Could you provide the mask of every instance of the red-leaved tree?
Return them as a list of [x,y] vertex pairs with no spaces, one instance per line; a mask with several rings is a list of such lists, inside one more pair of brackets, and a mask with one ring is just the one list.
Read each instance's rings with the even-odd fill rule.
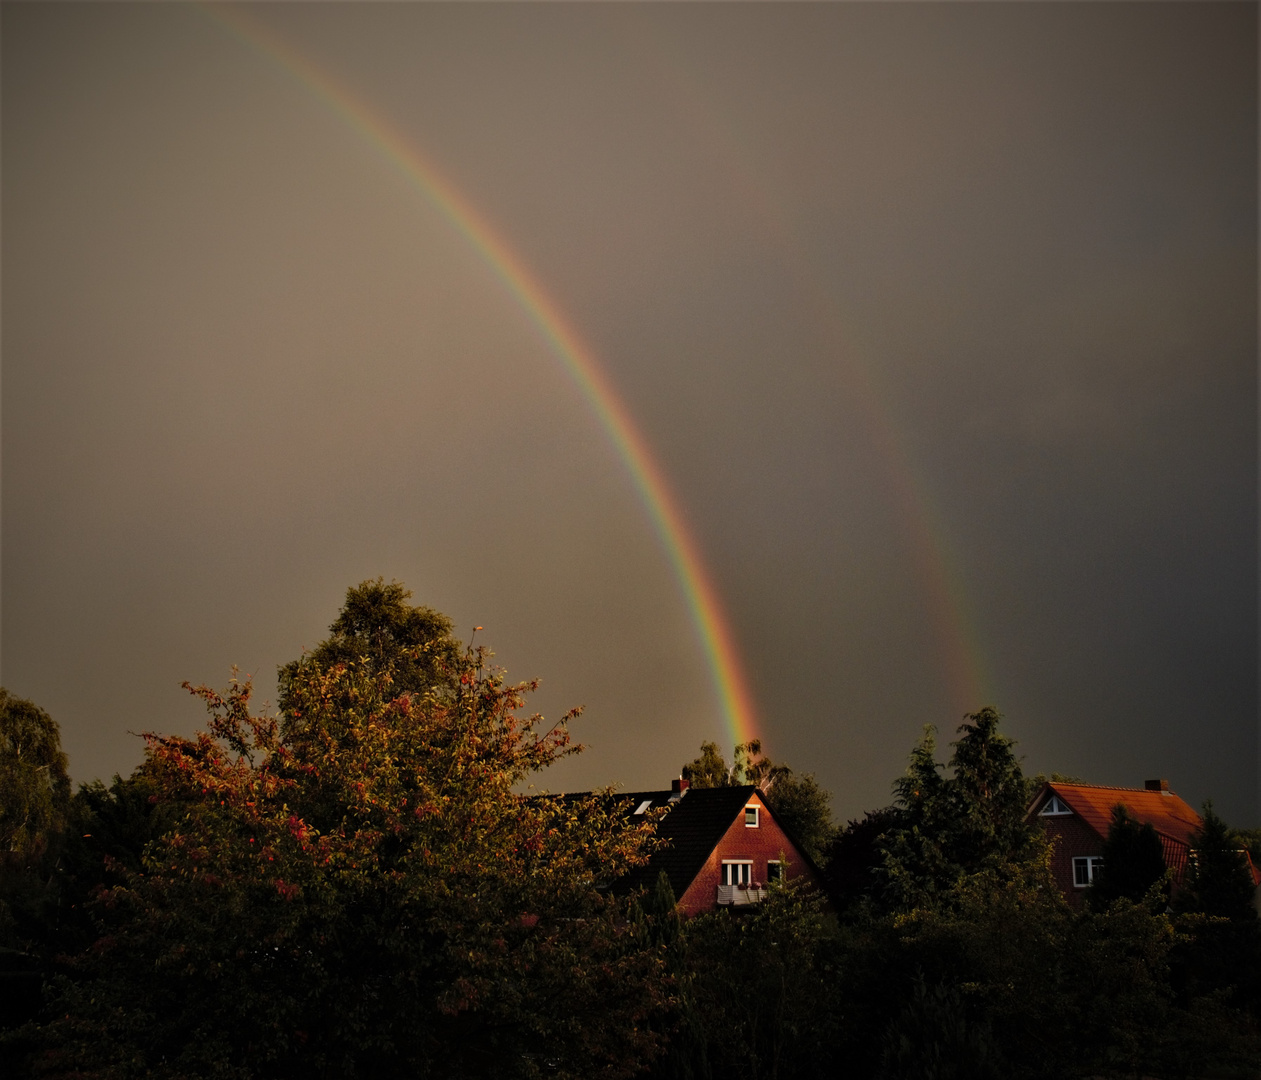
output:
[[523,781],[575,751],[565,719],[551,727],[519,713],[532,684],[507,685],[482,650],[445,650],[440,678],[422,692],[397,694],[389,663],[304,661],[288,667],[285,712],[279,717],[253,712],[248,681],[222,692],[190,687],[208,705],[210,724],[193,739],[149,734],[145,768],[176,824],[145,853],[144,870],[97,898],[100,937],[62,982],[57,1018],[43,1028],[38,1068],[46,1075],[282,1077],[295,1076],[626,1076],[658,1051],[653,1022],[669,994],[660,951],[603,887],[646,858],[652,824],[626,817],[604,796],[570,799],[518,794]]

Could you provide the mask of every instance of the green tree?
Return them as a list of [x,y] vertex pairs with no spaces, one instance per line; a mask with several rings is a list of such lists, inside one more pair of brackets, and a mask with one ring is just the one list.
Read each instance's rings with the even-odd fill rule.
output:
[[1193,842],[1193,855],[1189,862],[1185,885],[1179,895],[1177,908],[1244,923],[1256,923],[1258,915],[1254,905],[1256,894],[1247,859],[1236,835],[1216,813],[1208,800],[1203,807],[1202,824]]
[[821,866],[827,863],[829,847],[836,833],[831,814],[831,794],[819,785],[813,774],[798,774],[784,766],[774,778],[765,796],[775,817],[815,863]]
[[[1103,865],[1088,893],[1088,900],[1095,908],[1102,909],[1121,897],[1136,903],[1144,900],[1155,886],[1165,878],[1166,870],[1160,839],[1150,823],[1141,823],[1131,818],[1124,806],[1119,804],[1114,808],[1108,834],[1102,850]],[[1161,910],[1168,900],[1166,888],[1152,896],[1152,904]]]
[[684,978],[680,997],[686,1007],[670,1054],[651,1075],[676,1080],[742,1075],[771,1078],[835,1074],[828,1069],[828,1038],[832,1025],[833,1001],[823,960],[828,936],[820,896],[791,882],[773,887],[768,899],[743,915],[723,910],[692,917],[682,928],[682,959],[678,967]]
[[887,833],[901,826],[901,816],[894,806],[866,813],[861,819],[852,820],[836,832],[826,851],[825,879],[833,901],[843,913],[870,902],[880,891],[884,881],[884,852]]
[[688,780],[691,786],[699,789],[734,786],[739,782],[734,780],[718,745],[713,742],[704,742],[701,746],[701,752],[698,758],[682,766],[681,773],[682,777]]
[[937,902],[969,875],[983,870],[1019,865],[1044,866],[1045,844],[1040,831],[1023,820],[1028,787],[1013,749],[1013,741],[999,732],[1001,715],[989,706],[964,718],[948,764],[950,776],[936,760],[934,730],[929,726],[913,750],[906,774],[894,783],[897,823],[884,833],[883,902],[904,910]]
[[1188,996],[1220,996],[1234,1005],[1261,1014],[1261,921],[1255,908],[1256,892],[1247,859],[1234,833],[1206,801],[1203,808],[1202,825],[1195,838],[1183,888],[1174,896],[1174,907],[1180,914],[1179,924],[1186,936],[1175,954],[1175,968],[1179,984]]
[[[70,794],[66,757],[61,748],[58,724],[43,709],[0,688],[0,948],[14,949],[28,957],[23,964],[36,962],[35,958],[46,954],[57,920],[57,889],[54,873],[63,840]],[[0,1014],[0,1026],[10,1019]]]
[[30,701],[12,696],[0,687],[0,865],[12,869],[25,869],[35,865],[64,826],[70,795],[66,756],[61,749],[59,727],[49,714]]
[[519,711],[532,684],[507,685],[479,648],[435,667],[438,692],[397,693],[397,664],[366,660],[290,667],[282,718],[252,712],[248,683],[220,692],[190,687],[209,707],[209,727],[193,739],[149,735],[146,765],[160,803],[179,810],[166,832],[148,845],[142,869],[106,891],[95,909],[100,932],[62,988],[54,1020],[41,1030],[49,1072],[92,1071],[96,1076],[536,1076],[628,1076],[660,1049],[651,1019],[665,1003],[663,947],[636,932],[624,906],[599,887],[647,858],[652,826],[624,818],[604,792],[582,799],[521,796],[514,789],[558,759],[575,752],[565,719],[549,727]]
[[294,692],[295,682],[304,666],[327,671],[340,664],[356,664],[369,673],[388,676],[396,694],[424,694],[431,691],[455,692],[448,679],[459,668],[461,645],[453,636],[453,624],[448,617],[427,607],[407,604],[413,594],[398,582],[385,583],[380,577],[349,588],[341,611],[329,629],[329,636],[303,657],[278,668],[278,702],[281,712],[293,719],[299,704]]
[[962,737],[954,743],[950,765],[953,776],[948,786],[953,822],[953,857],[967,870],[977,869],[993,859],[1021,858],[1032,854],[1036,830],[1024,821],[1029,791],[1014,750],[1014,741],[999,732],[1000,714],[990,706],[970,715],[959,729]]

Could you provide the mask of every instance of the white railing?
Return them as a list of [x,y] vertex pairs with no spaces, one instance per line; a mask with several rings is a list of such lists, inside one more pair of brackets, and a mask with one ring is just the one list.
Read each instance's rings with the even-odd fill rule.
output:
[[731,885],[717,885],[717,904],[721,906],[739,906],[759,903],[765,899],[767,890],[761,886]]

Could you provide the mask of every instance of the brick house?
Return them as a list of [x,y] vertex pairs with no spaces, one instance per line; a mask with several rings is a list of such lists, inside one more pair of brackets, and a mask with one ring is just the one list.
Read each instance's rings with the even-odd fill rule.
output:
[[1026,820],[1036,820],[1055,841],[1051,867],[1055,880],[1071,906],[1080,907],[1084,902],[1085,893],[1102,865],[1103,846],[1109,831],[1114,807],[1122,804],[1134,821],[1151,824],[1160,840],[1166,866],[1173,870],[1175,890],[1183,881],[1196,834],[1203,824],[1201,818],[1185,801],[1170,791],[1166,780],[1149,780],[1142,790],[1056,782],[1046,782],[1031,801]]
[[822,881],[819,870],[778,823],[757,786],[691,789],[686,779],[676,779],[671,790],[619,793],[618,800],[627,800],[628,811],[633,817],[664,806],[668,810],[657,825],[657,836],[666,842],[645,866],[635,870],[616,886],[620,891],[642,887],[651,890],[663,870],[685,915],[693,915],[723,907],[737,908],[760,902],[766,896],[766,885],[773,880],[805,878],[816,886]]

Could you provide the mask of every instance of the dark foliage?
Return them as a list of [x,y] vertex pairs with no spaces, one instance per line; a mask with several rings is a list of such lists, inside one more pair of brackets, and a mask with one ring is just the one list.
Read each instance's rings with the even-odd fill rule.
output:
[[[442,615],[406,605],[406,590],[377,580],[353,588],[327,642],[282,670],[284,711],[274,718],[251,711],[248,686],[196,691],[211,710],[208,729],[192,740],[149,735],[147,762],[132,777],[84,787],[70,799],[55,782],[10,864],[6,927],[19,946],[0,950],[0,1072],[64,1078],[631,1077],[698,1080],[732,1077],[875,1080],[1249,1077],[1261,1058],[1261,933],[1241,837],[1207,808],[1185,884],[1168,909],[1148,832],[1122,813],[1115,816],[1100,882],[1086,911],[1073,912],[1053,885],[1043,833],[1024,819],[1027,782],[992,708],[966,717],[948,763],[937,763],[931,728],[914,748],[893,805],[833,831],[825,791],[744,744],[730,769],[712,743],[685,770],[697,786],[760,783],[778,819],[826,856],[830,900],[797,884],[775,884],[759,906],[681,919],[667,878],[624,902],[600,887],[646,858],[653,823],[628,824],[605,793],[588,800],[520,796],[519,783],[573,748],[564,723],[549,728],[518,713],[528,686],[508,686],[481,650],[461,649]],[[37,1017],[41,992],[51,991],[51,1008]]]
[[884,856],[879,901],[890,910],[906,910],[938,904],[970,876],[983,870],[1045,862],[1044,842],[1039,829],[1024,820],[1028,786],[1013,751],[1013,741],[999,732],[1000,714],[990,707],[964,718],[949,764],[950,776],[936,759],[933,731],[929,728],[913,750],[906,774],[895,783],[894,819],[880,839]]
[[302,670],[309,667],[327,671],[340,664],[357,666],[364,673],[388,677],[395,695],[410,694],[420,695],[437,690],[455,693],[451,680],[459,669],[461,645],[453,636],[452,620],[430,608],[407,604],[412,594],[402,584],[377,578],[349,588],[342,611],[331,625],[328,637],[302,658],[278,668],[278,701],[281,712],[291,718],[301,709],[296,691]]
[[1160,840],[1150,823],[1140,823],[1131,818],[1123,805],[1118,804],[1114,809],[1108,835],[1102,848],[1103,863],[1086,897],[1092,907],[1102,910],[1119,898],[1136,902],[1149,901],[1155,910],[1164,909],[1169,895],[1165,863]]

